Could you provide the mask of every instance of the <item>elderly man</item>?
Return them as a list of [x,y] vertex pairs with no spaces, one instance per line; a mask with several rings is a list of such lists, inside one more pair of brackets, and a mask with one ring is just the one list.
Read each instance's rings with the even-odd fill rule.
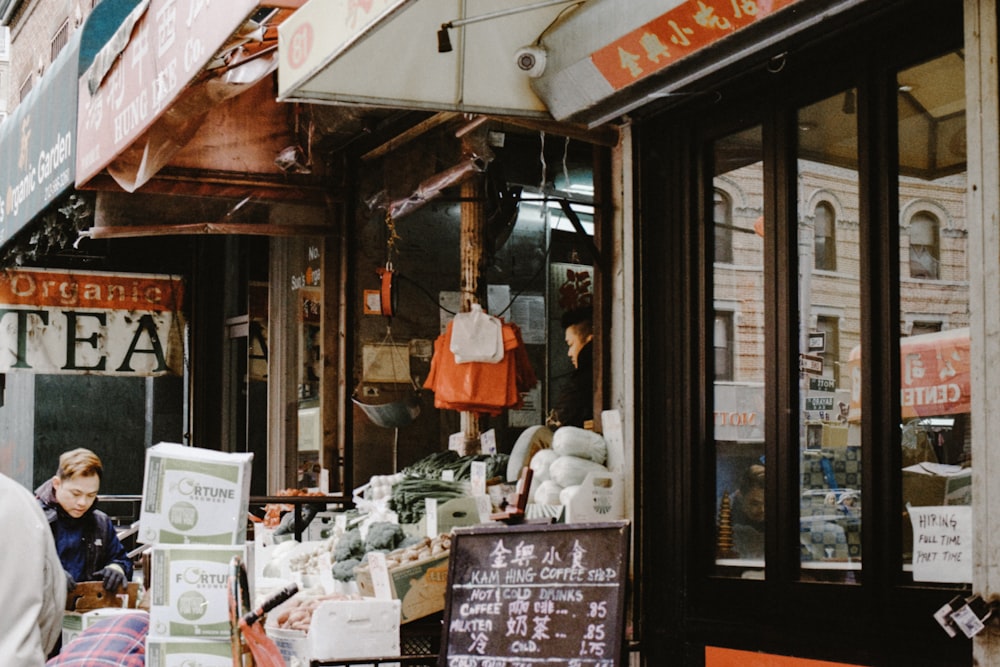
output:
[[0,653],[4,664],[22,667],[37,667],[45,664],[46,658],[60,637],[63,612],[67,593],[63,572],[46,519],[31,493],[12,479],[0,474],[0,532],[12,542],[0,551],[0,629]]

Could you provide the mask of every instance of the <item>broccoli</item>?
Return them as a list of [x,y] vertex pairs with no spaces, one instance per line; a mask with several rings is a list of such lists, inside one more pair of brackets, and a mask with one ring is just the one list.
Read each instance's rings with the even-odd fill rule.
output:
[[353,558],[335,562],[332,567],[332,575],[334,579],[345,582],[355,580],[355,569],[361,562],[357,559]]
[[364,545],[365,552],[377,550],[393,551],[404,538],[405,534],[402,528],[399,524],[392,522],[374,522],[369,526]]
[[353,528],[342,535],[338,540],[332,552],[332,556],[335,561],[345,561],[354,558],[359,558],[364,553],[364,549],[359,528]]

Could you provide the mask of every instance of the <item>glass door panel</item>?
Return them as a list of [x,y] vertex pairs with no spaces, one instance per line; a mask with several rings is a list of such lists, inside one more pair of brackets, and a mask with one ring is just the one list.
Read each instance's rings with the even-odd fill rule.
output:
[[899,72],[897,79],[897,100],[899,147],[899,210],[900,386],[901,418],[900,437],[903,521],[902,565],[915,582],[962,583],[971,582],[971,434],[970,411],[968,239],[965,206],[967,186],[965,128],[964,60],[960,52],[954,52]]
[[797,119],[798,283],[800,441],[799,446],[800,480],[799,546],[802,579],[854,583],[861,578],[861,410],[851,410],[852,360],[859,348],[861,331],[861,296],[860,258],[864,252],[864,240],[859,235],[858,139],[855,89],[848,89],[799,110]]
[[764,431],[765,327],[763,218],[764,206],[762,132],[759,126],[719,139],[714,146],[714,171],[711,239],[713,313],[709,313],[712,338],[711,370],[714,383],[713,437],[716,457],[716,573],[725,576],[763,577],[765,509],[764,504]]

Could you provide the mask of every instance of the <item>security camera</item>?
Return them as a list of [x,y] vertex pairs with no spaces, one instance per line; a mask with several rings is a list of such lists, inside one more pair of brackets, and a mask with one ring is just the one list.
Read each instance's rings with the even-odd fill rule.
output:
[[515,52],[515,62],[518,68],[532,78],[536,78],[542,75],[546,67],[547,53],[545,49],[539,46],[523,46]]

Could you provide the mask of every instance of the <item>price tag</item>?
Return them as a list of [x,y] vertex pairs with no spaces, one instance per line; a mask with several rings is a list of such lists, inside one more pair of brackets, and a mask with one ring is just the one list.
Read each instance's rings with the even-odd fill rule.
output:
[[480,435],[480,446],[483,453],[490,455],[494,455],[497,453],[496,434],[495,429],[490,429]]
[[335,533],[339,535],[347,531],[347,515],[344,513],[337,513],[334,520],[335,529]]
[[374,598],[380,600],[392,600],[392,593],[391,584],[384,552],[373,551],[368,553],[368,562],[374,590]]
[[438,523],[438,503],[436,498],[425,498],[426,533],[427,537],[434,538],[439,534]]
[[471,464],[470,476],[471,480],[471,490],[473,495],[486,494],[486,461],[473,461]]
[[465,449],[465,443],[464,434],[460,432],[454,433],[449,436],[448,446],[449,450],[455,451],[460,453]]
[[491,516],[493,513],[493,506],[492,501],[488,495],[484,494],[478,494],[474,496],[480,523],[489,523],[491,520]]

